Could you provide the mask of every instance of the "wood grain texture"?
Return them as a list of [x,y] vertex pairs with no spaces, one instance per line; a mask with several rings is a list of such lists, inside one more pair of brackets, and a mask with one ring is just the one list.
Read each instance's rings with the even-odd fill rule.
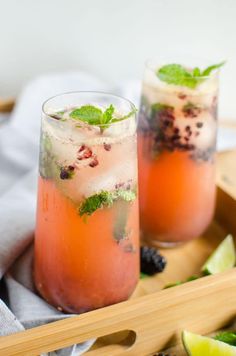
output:
[[[163,348],[172,343],[176,343],[182,329],[188,329],[194,332],[207,333],[228,323],[236,314],[235,296],[236,292],[236,276],[235,269],[220,275],[211,276],[167,290],[163,290],[152,294],[78,316],[39,327],[10,336],[2,337],[0,344],[0,355],[34,355],[83,341],[122,330],[132,330],[136,332],[136,343],[125,351],[127,355],[147,355]],[[124,348],[119,347],[109,355],[124,355]],[[102,351],[98,349],[87,353],[91,355],[106,355],[105,350]]]
[[236,235],[236,151],[229,151],[222,153],[218,154],[217,161],[217,172],[216,176],[218,188],[218,198],[216,210],[216,218],[219,223],[227,229],[227,233],[232,233]]
[[217,161],[217,167],[218,167],[216,176],[218,188],[219,186],[223,191],[236,200],[236,151],[229,151],[222,153],[218,154]]

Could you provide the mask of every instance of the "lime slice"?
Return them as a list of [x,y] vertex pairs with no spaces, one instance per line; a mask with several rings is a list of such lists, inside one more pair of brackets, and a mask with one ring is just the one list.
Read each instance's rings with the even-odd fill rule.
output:
[[221,243],[208,259],[202,268],[202,271],[208,274],[214,274],[225,271],[234,267],[236,260],[235,248],[234,246],[233,237],[229,234]]
[[186,351],[189,356],[236,356],[236,347],[234,346],[229,345],[223,342],[199,335],[191,333],[185,330],[182,334],[182,339],[184,347]]

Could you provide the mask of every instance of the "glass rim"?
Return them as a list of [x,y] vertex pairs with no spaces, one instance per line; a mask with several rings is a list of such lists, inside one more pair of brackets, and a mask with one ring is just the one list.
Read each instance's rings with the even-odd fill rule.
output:
[[[155,74],[156,74],[156,70],[158,67],[157,65],[155,69],[154,70],[153,65],[154,63],[158,64],[158,62],[160,63],[157,58],[153,57],[155,58],[149,58],[145,60],[145,68],[146,68],[150,70]],[[197,76],[193,77],[198,80],[204,79],[202,80],[211,79],[212,79],[218,76],[219,73],[221,69],[221,66],[220,68],[214,69],[214,70],[210,75],[204,76]],[[170,62],[167,61],[166,65],[167,64],[178,64],[182,65],[181,64],[177,62],[179,61],[174,61]],[[193,78],[189,78],[190,81]],[[187,78],[184,80],[188,80],[188,78]]]
[[[58,98],[62,96],[77,94],[85,94],[102,95],[119,99],[129,104],[131,109],[126,116],[128,117],[123,120],[122,120],[115,122],[104,124],[99,124],[95,125],[91,124],[88,123],[89,126],[94,127],[109,127],[111,126],[120,124],[129,120],[134,116],[134,118],[135,118],[137,110],[138,111],[135,105],[128,99],[122,96],[106,92],[100,91],[81,90],[77,91],[70,91],[61,93],[50,97],[46,100],[43,103],[41,109],[42,107],[42,113],[50,119],[56,122],[61,123],[66,123],[66,121],[62,121],[57,119],[49,114],[45,109],[46,104],[47,104],[52,100]],[[76,120],[72,118],[72,122],[76,123],[77,121],[77,123],[81,120]]]

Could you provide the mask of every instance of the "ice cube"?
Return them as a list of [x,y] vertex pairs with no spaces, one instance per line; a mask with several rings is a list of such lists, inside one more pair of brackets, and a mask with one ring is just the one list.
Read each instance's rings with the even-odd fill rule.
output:
[[[179,134],[181,137],[181,142],[185,143],[188,142],[184,139],[187,137],[189,138],[188,143],[196,146],[196,148],[203,149],[210,147],[214,144],[215,140],[216,132],[216,122],[213,116],[207,111],[203,111],[195,118],[187,118],[182,115],[178,115],[175,121],[175,125],[179,130]],[[190,135],[187,133],[190,132]]]
[[117,184],[125,183],[131,180],[136,181],[137,172],[136,161],[129,159],[124,162],[110,167],[110,169],[105,172],[101,174],[97,174],[97,175],[90,178],[85,182],[80,185],[80,191],[87,197],[92,195],[103,190],[107,191],[111,191],[115,189]]

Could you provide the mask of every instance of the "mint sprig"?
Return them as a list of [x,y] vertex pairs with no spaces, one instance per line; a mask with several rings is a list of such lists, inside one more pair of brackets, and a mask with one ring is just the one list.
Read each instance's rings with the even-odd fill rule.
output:
[[132,190],[127,190],[119,189],[112,192],[104,191],[102,191],[87,198],[82,202],[79,208],[79,212],[80,216],[93,214],[95,211],[101,208],[107,207],[111,207],[115,201],[120,200],[126,201],[127,202],[131,202],[135,200],[136,196],[136,192]]
[[188,87],[192,89],[196,88],[196,86],[206,79],[206,77],[210,75],[212,71],[217,69],[223,66],[226,62],[220,62],[222,63],[215,64],[208,67],[202,71],[197,67],[196,67],[191,70],[184,69],[186,68],[181,65],[177,64],[171,64],[165,65],[158,69],[156,73],[157,77],[162,81],[167,82],[165,83],[171,84]]
[[233,346],[236,346],[236,333],[231,331],[224,331],[226,332],[221,332],[214,337],[214,339],[218,340]]
[[115,109],[113,105],[111,104],[110,106],[105,109],[105,111],[103,111],[99,108],[92,105],[85,105],[75,109],[70,113],[70,117],[76,120],[79,120],[87,123],[90,125],[99,125],[101,132],[102,132],[107,128],[113,123],[121,121],[131,116],[136,110],[135,111],[131,111],[129,114],[122,117],[115,117],[114,114]]

